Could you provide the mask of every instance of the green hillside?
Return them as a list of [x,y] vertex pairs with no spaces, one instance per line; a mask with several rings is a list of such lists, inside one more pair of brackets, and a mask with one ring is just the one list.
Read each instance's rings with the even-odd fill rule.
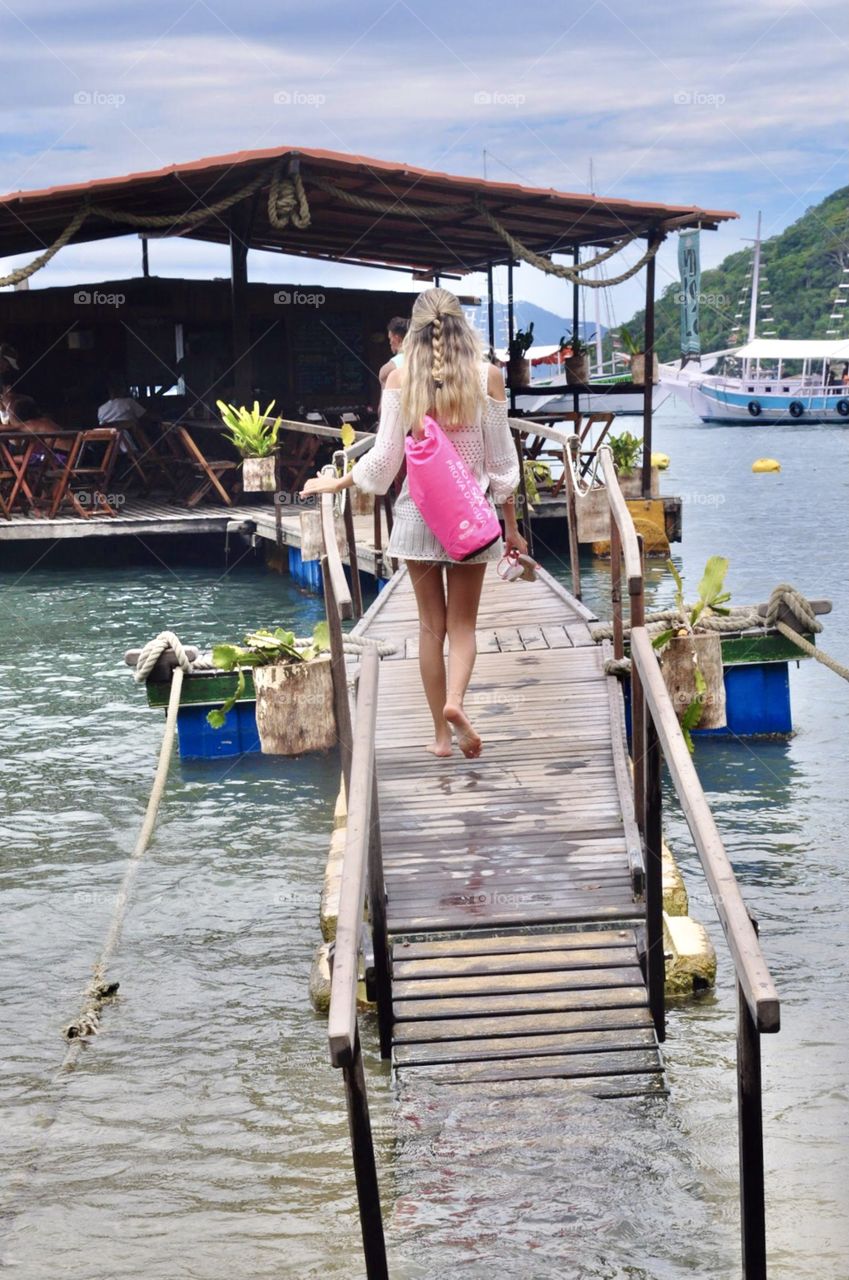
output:
[[[779,234],[763,241],[761,255],[762,270],[768,282],[769,296],[760,295],[761,300],[772,304],[773,324],[764,321],[764,310],[759,310],[757,335],[762,337],[764,328],[773,328],[779,338],[825,338],[827,329],[841,329],[839,336],[849,338],[849,328],[829,319],[836,285],[849,279],[841,270],[849,265],[849,187],[843,187],[830,195]],[[750,299],[746,277],[752,267],[753,249],[748,247],[725,258],[718,267],[701,273],[701,332],[703,353],[731,345],[735,313],[743,309],[742,328],[736,341],[746,340]],[[661,360],[673,360],[680,354],[678,282],[669,285],[656,302],[656,347]],[[639,311],[626,325],[635,336],[642,333],[644,311]],[[744,284],[747,288],[742,309],[738,304]],[[753,234],[753,228],[741,227],[741,235]]]

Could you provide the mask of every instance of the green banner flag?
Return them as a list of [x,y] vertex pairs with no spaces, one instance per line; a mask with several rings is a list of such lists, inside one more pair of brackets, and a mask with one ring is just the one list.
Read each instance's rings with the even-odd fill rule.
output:
[[688,229],[679,233],[678,260],[681,288],[679,297],[680,305],[680,331],[681,353],[685,361],[691,357],[700,355],[701,347],[699,313],[700,281],[700,245],[698,229]]

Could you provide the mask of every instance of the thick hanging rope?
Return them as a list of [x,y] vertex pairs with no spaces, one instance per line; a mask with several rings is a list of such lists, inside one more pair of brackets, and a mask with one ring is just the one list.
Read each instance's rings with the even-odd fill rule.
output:
[[656,240],[633,266],[616,276],[602,279],[584,279],[583,271],[604,261],[636,238],[636,234],[623,239],[610,250],[577,266],[554,263],[548,258],[531,250],[508,231],[480,200],[476,200],[475,208],[488,224],[507,244],[514,256],[522,259],[545,273],[570,281],[581,286],[592,288],[607,288],[627,280],[641,270],[658,252],[662,239]]
[[302,179],[298,172],[289,177],[283,176],[282,165],[276,165],[272,173],[267,206],[269,222],[274,229],[282,230],[291,225],[298,229],[305,229],[311,224],[311,214]]
[[50,261],[60,249],[66,245],[82,225],[89,213],[88,207],[84,205],[77,212],[65,228],[51,245],[39,255],[28,263],[0,278],[0,287],[13,286],[19,284],[33,275]]

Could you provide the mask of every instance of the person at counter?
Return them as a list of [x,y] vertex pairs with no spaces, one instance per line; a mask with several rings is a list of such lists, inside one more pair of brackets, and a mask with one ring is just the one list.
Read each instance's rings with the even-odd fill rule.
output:
[[404,362],[404,356],[402,348],[409,326],[409,320],[402,317],[395,316],[391,319],[387,327],[387,335],[392,355],[388,361],[382,366],[379,372],[379,379],[381,390],[385,387],[386,380],[393,369],[400,369]]
[[110,383],[107,388],[107,400],[99,406],[97,413],[98,425],[103,426],[109,426],[119,423],[135,422],[149,416],[146,408],[133,398],[126,394],[126,388],[116,383]]

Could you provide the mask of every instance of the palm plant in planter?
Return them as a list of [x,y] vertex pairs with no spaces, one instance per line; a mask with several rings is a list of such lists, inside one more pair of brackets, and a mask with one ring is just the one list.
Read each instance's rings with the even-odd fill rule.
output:
[[[576,334],[569,337],[562,337],[560,341],[560,352],[568,384],[585,383],[589,381],[589,343],[584,341]],[[593,333],[590,342],[596,337]]]
[[[635,384],[640,385],[645,383],[645,355],[641,347],[626,326],[621,325],[618,332],[623,348],[630,356],[630,368],[631,381]],[[658,379],[658,362],[656,353],[653,357],[652,383],[656,383]]]
[[229,434],[229,438],[242,456],[243,488],[249,492],[272,492],[276,489],[275,457],[278,435],[282,420],[280,417],[272,421],[269,417],[276,401],[271,401],[264,411],[260,411],[259,402],[255,400],[252,411],[243,406],[238,408],[218,400],[217,404],[222,420]]
[[627,478],[632,476],[642,451],[642,440],[636,437],[629,432],[625,431],[616,436],[608,437],[607,443],[611,451],[618,478]]
[[294,632],[278,628],[273,631],[261,629],[247,635],[243,646],[224,644],[213,646],[213,665],[224,671],[236,671],[237,680],[234,692],[221,706],[210,711],[206,718],[213,728],[223,728],[226,715],[245,692],[245,668],[252,668],[256,695],[256,718],[262,753],[293,756],[312,751],[327,751],[337,740],[329,649],[328,622],[322,621],[315,626],[311,639],[296,639]]
[[689,749],[693,750],[691,730],[695,728],[720,728],[726,725],[726,704],[720,632],[706,628],[703,621],[712,614],[726,616],[731,612],[726,606],[731,597],[723,587],[730,562],[724,557],[713,556],[708,559],[698,590],[698,598],[692,606],[685,603],[682,580],[673,562],[668,559],[667,566],[676,583],[676,607],[680,617],[680,625],[669,627],[653,638],[652,644],[660,653],[661,670]]
[[518,329],[508,345],[508,381],[510,385],[515,387],[530,385],[530,361],[526,358],[526,354],[533,344],[534,323],[530,322],[527,330]]

